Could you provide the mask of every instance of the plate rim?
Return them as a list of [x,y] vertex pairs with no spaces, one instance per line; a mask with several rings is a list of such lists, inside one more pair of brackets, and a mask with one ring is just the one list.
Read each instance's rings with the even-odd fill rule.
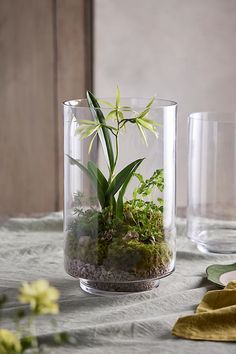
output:
[[[206,269],[206,271],[207,279],[212,282],[222,287],[226,286],[224,284],[220,282],[220,276],[225,273],[236,270],[236,263],[232,263],[230,264],[215,264],[209,265]],[[214,274],[211,273],[211,270],[214,269]]]

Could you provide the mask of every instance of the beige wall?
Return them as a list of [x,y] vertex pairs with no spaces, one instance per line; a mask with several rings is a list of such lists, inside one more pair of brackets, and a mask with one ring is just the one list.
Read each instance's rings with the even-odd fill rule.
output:
[[178,206],[185,206],[186,202],[187,164],[187,116],[191,111],[226,110],[236,110],[236,0],[230,0],[124,0],[95,0],[95,90],[98,96],[109,96],[113,94],[116,84],[119,84],[123,96],[151,96],[155,93],[162,98],[168,98],[177,101],[179,105],[178,138],[177,201]]
[[83,96],[86,89],[91,87],[91,57],[90,53],[91,43],[90,17],[91,9],[91,0],[0,0],[0,108],[0,148],[1,156],[0,179],[0,215],[12,215],[40,213],[61,209],[63,204],[63,128],[62,101],[72,97]]

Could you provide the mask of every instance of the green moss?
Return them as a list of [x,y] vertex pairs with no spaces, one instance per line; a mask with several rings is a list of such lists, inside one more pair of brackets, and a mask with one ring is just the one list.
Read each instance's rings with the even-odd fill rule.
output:
[[125,219],[131,226],[133,230],[139,234],[139,239],[145,243],[156,242],[164,240],[163,215],[158,206],[152,202],[146,202],[142,200],[133,200],[125,203],[124,209]]
[[117,270],[122,270],[133,273],[141,275],[146,275],[155,271],[155,269],[160,267],[164,267],[170,262],[171,254],[170,250],[166,242],[163,242],[155,244],[145,244],[137,240],[133,240],[126,242],[113,242],[109,249],[107,257],[105,264]]
[[136,274],[140,276],[150,276],[155,273],[156,268],[163,269],[169,265],[172,257],[172,252],[168,244],[165,240],[165,236],[163,224],[163,215],[158,206],[151,202],[145,202],[140,200],[126,202],[124,206],[124,219],[122,220],[115,218],[110,214],[110,210],[106,209],[100,212],[93,209],[86,210],[85,212],[80,211],[80,215],[76,217],[70,226],[67,238],[65,251],[68,256],[73,259],[77,258],[86,263],[97,265],[103,265],[108,269],[120,270]]

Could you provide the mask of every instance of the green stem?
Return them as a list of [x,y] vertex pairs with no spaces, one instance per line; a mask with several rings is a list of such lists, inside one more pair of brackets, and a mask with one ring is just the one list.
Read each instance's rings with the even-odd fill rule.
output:
[[119,120],[118,109],[120,108],[116,107],[116,117],[117,127],[117,131],[115,134],[112,130],[112,132],[115,137],[115,155],[114,164],[112,169],[110,169],[109,174],[108,184],[110,184],[113,178],[113,177],[117,163],[118,159],[119,151],[118,137],[120,129],[120,124],[121,122]]
[[117,133],[115,140],[115,154],[114,169],[115,169],[118,159],[119,148],[118,143],[118,135]]
[[118,110],[119,112],[119,107],[116,107],[116,118],[117,128],[117,132],[115,136],[115,154],[114,169],[114,171],[118,160],[119,149],[118,140],[118,136],[121,128],[120,127],[119,115]]
[[113,130],[115,129],[113,127],[102,124],[99,125],[102,127],[104,127],[111,131],[111,132],[115,137],[116,133],[115,134]]
[[38,348],[38,341],[36,335],[35,317],[35,315],[34,314],[30,315],[29,314],[28,323],[28,327],[30,336],[31,334],[32,344],[32,348]]

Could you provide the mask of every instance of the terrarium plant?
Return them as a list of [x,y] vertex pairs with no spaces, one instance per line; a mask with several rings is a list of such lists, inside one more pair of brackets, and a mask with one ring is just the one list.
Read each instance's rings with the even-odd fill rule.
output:
[[[92,186],[94,196],[89,198],[80,191],[74,192],[73,203],[73,215],[66,227],[67,235],[65,253],[65,264],[67,272],[73,276],[87,280],[87,284],[96,289],[112,291],[128,291],[143,290],[154,287],[153,281],[169,272],[172,258],[172,251],[165,237],[163,219],[164,201],[161,196],[165,187],[163,169],[155,169],[150,177],[146,178],[140,173],[139,168],[145,160],[145,155],[129,163],[125,166],[118,170],[122,157],[120,153],[120,138],[124,134],[128,134],[128,125],[138,129],[144,144],[148,144],[147,134],[153,134],[157,140],[159,123],[151,117],[150,113],[155,97],[150,100],[140,112],[128,105],[121,105],[120,92],[117,87],[115,103],[96,99],[92,92],[87,92],[87,101],[92,119],[84,119],[73,117],[76,124],[75,134],[80,141],[88,141],[88,154],[92,155],[93,145],[97,141],[102,148],[103,154],[107,167],[106,171],[102,170],[92,158],[88,158],[86,165],[69,154],[65,155],[71,165],[75,165]],[[126,197],[126,190],[133,184],[135,179],[137,183],[133,190],[131,199]],[[155,199],[149,197],[155,193],[160,196]],[[107,107],[105,115],[101,106]],[[142,280],[149,280],[144,285]]]

